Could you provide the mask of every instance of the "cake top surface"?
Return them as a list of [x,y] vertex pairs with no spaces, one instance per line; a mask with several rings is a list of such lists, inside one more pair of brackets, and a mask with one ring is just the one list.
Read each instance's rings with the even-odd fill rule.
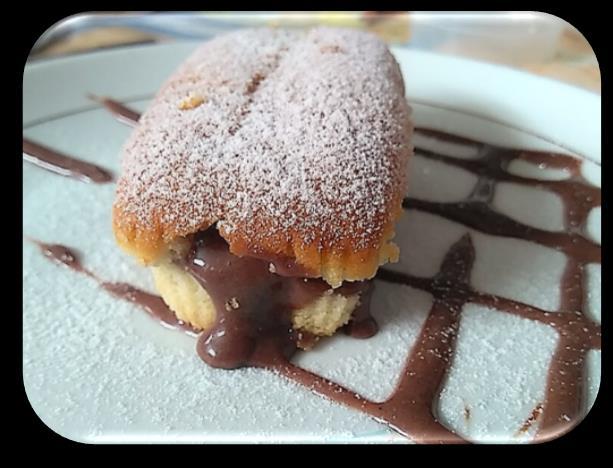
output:
[[248,240],[250,251],[288,251],[283,245],[317,245],[319,251],[329,249],[341,251],[379,248],[386,228],[394,221],[405,187],[411,129],[410,110],[404,95],[404,84],[398,65],[384,43],[366,33],[345,29],[318,28],[308,31],[249,29],[220,36],[200,46],[161,88],[125,146],[115,208],[121,212],[114,223],[121,229],[164,239],[164,243],[215,224],[232,246],[232,237]]

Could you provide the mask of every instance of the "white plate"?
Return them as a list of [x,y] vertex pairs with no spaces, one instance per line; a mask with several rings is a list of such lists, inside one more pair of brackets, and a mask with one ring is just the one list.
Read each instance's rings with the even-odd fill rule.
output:
[[[23,367],[26,392],[34,411],[53,431],[73,440],[92,442],[408,442],[404,438],[365,415],[326,400],[269,372],[247,369],[230,372],[208,368],[196,357],[193,338],[159,326],[133,305],[112,298],[88,278],[48,262],[32,244],[24,241],[24,346]],[[404,73],[417,124],[501,145],[575,153],[585,158],[586,177],[600,185],[600,96],[570,86],[496,66],[420,52],[394,50]],[[111,96],[140,110],[178,63],[196,46],[192,43],[125,48],[27,65],[24,76],[24,136],[117,172],[119,150],[130,131],[85,97],[87,93]],[[532,321],[467,305],[463,313],[456,356],[438,404],[441,422],[474,441],[524,441],[534,434],[534,427],[523,438],[514,435],[544,395],[547,369],[558,336],[552,328]],[[82,252],[85,265],[107,280],[124,281],[152,290],[149,274],[116,248],[109,223],[114,185],[88,185],[24,164],[24,234],[46,242],[67,244]],[[419,332],[431,304],[429,294],[409,288],[381,284],[375,295],[375,314],[379,315],[381,333],[369,341],[356,341],[340,336],[327,341],[319,350],[297,356],[296,362],[375,399],[384,399],[392,391],[407,352]],[[478,283],[486,290],[546,308],[555,306],[558,293],[556,279],[565,263],[559,252],[473,232],[478,259],[496,258],[503,267],[488,271],[488,261],[482,262]],[[430,276],[440,256],[467,228],[414,211],[402,221],[397,238],[403,250],[403,262],[395,267]],[[413,196],[459,200],[473,181],[470,176],[456,168],[413,164]],[[527,222],[559,223],[556,200],[510,187],[498,208]],[[600,322],[600,264],[588,269],[588,315]],[[600,351],[589,351],[585,413],[594,402],[600,379]],[[532,197],[538,197],[545,220],[533,217]],[[600,238],[600,216],[594,213],[590,230]],[[470,424],[464,417],[464,407],[472,407]]]

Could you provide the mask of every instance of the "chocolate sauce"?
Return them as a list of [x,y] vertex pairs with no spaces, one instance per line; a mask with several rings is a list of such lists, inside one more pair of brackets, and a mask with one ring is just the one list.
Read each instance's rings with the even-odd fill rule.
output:
[[147,292],[126,283],[122,283],[100,282],[101,286],[107,291],[118,298],[131,302],[141,307],[150,315],[168,327],[195,333],[196,331],[190,326],[177,318],[173,311],[169,308],[161,297]]
[[86,182],[105,183],[112,181],[112,176],[110,172],[96,165],[79,160],[36,143],[23,137],[23,159],[37,166],[58,174]]
[[533,410],[529,417],[528,417],[524,423],[517,432],[516,436],[520,435],[528,431],[539,418],[542,412],[543,406],[540,402]]
[[[509,150],[462,139],[466,142],[481,145],[482,159],[467,161],[418,150],[420,154],[468,169],[479,176],[479,181],[468,199],[463,203],[446,204],[407,199],[403,205],[408,209],[419,209],[431,212],[489,234],[519,238],[561,250],[568,256],[567,267],[561,283],[561,310],[552,313],[514,300],[475,291],[467,284],[475,255],[469,234],[465,236],[448,251],[438,274],[432,278],[423,278],[384,269],[379,270],[377,280],[406,285],[425,290],[432,294],[434,301],[421,333],[409,356],[396,389],[387,401],[380,403],[370,401],[343,387],[317,375],[288,363],[274,367],[276,371],[326,397],[369,414],[417,442],[436,443],[462,442],[461,438],[439,423],[433,408],[453,358],[456,337],[463,305],[470,302],[543,323],[556,329],[560,337],[549,368],[545,400],[518,430],[518,434],[527,431],[532,424],[540,424],[534,441],[549,440],[569,430],[579,422],[582,405],[586,352],[601,347],[601,327],[584,316],[584,268],[587,263],[600,263],[600,247],[584,237],[579,229],[584,225],[590,210],[601,203],[600,190],[585,183],[580,173],[580,161],[565,155]],[[521,224],[495,212],[490,207],[495,182],[503,180],[544,188],[559,194],[566,208],[566,230],[562,233],[550,233]],[[514,158],[526,159],[537,164],[568,170],[572,178],[562,181],[540,181],[512,175],[504,171]],[[456,139],[440,132],[427,131],[439,139],[451,141]]]
[[600,247],[578,233],[546,231],[519,223],[508,217],[495,211],[487,204],[473,201],[445,203],[422,200],[412,198],[408,198],[403,201],[403,208],[408,209],[415,209],[437,215],[464,225],[484,233],[497,236],[508,237],[531,241],[561,251],[574,258],[578,258],[586,262],[600,262]]
[[[538,321],[553,327],[558,331],[560,338],[549,369],[545,401],[543,405],[536,440],[548,440],[568,430],[579,421],[583,395],[585,356],[589,349],[599,349],[601,342],[600,326],[588,319],[583,313],[584,295],[584,270],[587,263],[601,263],[601,248],[583,235],[580,229],[585,224],[591,209],[601,204],[601,193],[599,189],[588,184],[580,174],[581,160],[565,155],[504,149],[464,139],[464,143],[478,144],[481,148],[481,158],[476,160],[462,160],[418,149],[419,154],[463,168],[476,174],[481,184],[483,180],[506,181],[536,187],[556,193],[564,203],[566,227],[565,232],[553,233],[526,226],[494,211],[489,205],[492,199],[475,201],[473,196],[464,203],[437,203],[411,199],[404,200],[405,208],[430,212],[489,234],[523,239],[563,251],[568,258],[561,286],[561,306],[558,312],[552,313],[515,301],[470,290],[467,300],[509,313]],[[563,169],[570,173],[570,179],[559,181],[544,181],[516,176],[505,171],[512,159],[523,159],[542,166]],[[399,282],[431,291],[431,285],[425,284],[422,278],[383,271],[378,277],[383,280]],[[417,130],[445,141],[453,141],[451,137],[440,132]],[[458,286],[453,286],[454,296]]]
[[127,107],[118,101],[105,97],[96,96],[92,94],[88,94],[88,98],[103,105],[119,122],[132,126],[136,126],[140,117],[140,113]]
[[[213,327],[200,336],[197,346],[199,356],[211,366],[229,369],[246,366],[266,367],[286,362],[295,351],[300,340],[310,340],[310,336],[299,336],[301,332],[292,328],[291,312],[309,304],[330,290],[330,286],[322,280],[279,275],[271,273],[268,261],[250,257],[238,257],[231,254],[227,244],[214,227],[195,235],[190,252],[183,262],[186,269],[206,290],[215,305],[216,321]],[[345,283],[333,292],[346,295],[355,294],[366,288],[367,282]],[[304,341],[304,346],[311,344]]]
[[280,255],[274,256],[267,255],[265,256],[250,252],[249,257],[257,258],[268,262],[268,267],[270,272],[281,276],[305,278],[317,278],[317,273],[308,269],[305,267],[299,264],[293,259],[285,257]]
[[85,269],[82,265],[78,256],[74,251],[63,245],[59,244],[46,244],[38,241],[34,241],[38,245],[45,257],[46,257],[55,262],[66,266],[80,273],[83,273],[89,276],[93,277],[92,273]]
[[[214,343],[198,343],[199,352],[207,361],[214,357],[207,352],[231,344],[224,341],[224,333],[238,329],[237,353],[223,348],[224,362],[232,367],[237,364],[263,366],[304,385],[316,393],[366,413],[417,442],[454,443],[466,441],[439,423],[433,408],[454,356],[455,342],[463,305],[470,302],[543,323],[556,329],[560,338],[549,369],[545,399],[527,418],[518,433],[526,432],[533,424],[539,424],[535,441],[547,440],[567,431],[579,421],[582,403],[586,352],[601,347],[601,327],[584,316],[584,271],[587,263],[600,263],[601,248],[583,236],[581,230],[591,209],[601,204],[601,190],[588,184],[580,174],[580,161],[573,157],[559,154],[506,149],[428,129],[415,130],[445,141],[476,145],[480,148],[481,159],[473,160],[458,159],[417,148],[420,155],[471,171],[478,176],[478,183],[467,200],[457,203],[438,203],[412,199],[405,200],[404,208],[430,212],[488,234],[522,239],[560,250],[567,255],[568,260],[561,286],[561,310],[552,313],[517,301],[472,290],[468,282],[475,254],[470,236],[466,235],[449,249],[438,274],[430,279],[380,268],[376,280],[412,286],[427,291],[433,296],[433,305],[420,334],[409,355],[396,388],[391,397],[383,402],[374,402],[327,379],[291,364],[288,359],[295,346],[296,338],[291,336],[283,298],[291,288],[281,284],[284,280],[268,278],[264,266],[249,263],[261,289],[239,292],[246,295],[250,310],[232,314],[245,305],[236,297],[239,307],[234,310],[232,298],[226,297],[232,289],[214,278],[235,282],[231,275],[205,270],[207,258],[212,264],[238,260],[225,258],[222,251],[194,249],[187,269],[209,290],[219,287],[214,293],[217,310],[221,310],[214,331],[206,334]],[[497,183],[501,181],[528,185],[557,193],[565,204],[566,226],[565,232],[550,232],[524,225],[494,211],[490,206]],[[522,159],[541,166],[568,170],[571,175],[567,181],[542,181],[507,173],[508,164],[515,159]],[[270,307],[261,291],[270,289],[281,307]],[[282,339],[273,338],[277,324],[281,330]],[[362,321],[360,312],[353,317],[354,327]],[[252,326],[245,328],[245,322],[260,328],[254,337]],[[135,112],[131,123],[138,121]],[[464,417],[471,417],[469,408]],[[116,109],[106,106],[116,115]]]
[[45,257],[59,264],[65,265],[75,271],[86,275],[96,280],[101,287],[116,297],[134,303],[142,308],[150,315],[157,320],[169,327],[195,332],[190,326],[177,319],[174,313],[168,307],[160,297],[149,293],[126,283],[120,283],[106,282],[97,277],[94,273],[84,267],[81,263],[78,255],[75,250],[60,244],[48,244],[38,241],[29,239],[38,245]]

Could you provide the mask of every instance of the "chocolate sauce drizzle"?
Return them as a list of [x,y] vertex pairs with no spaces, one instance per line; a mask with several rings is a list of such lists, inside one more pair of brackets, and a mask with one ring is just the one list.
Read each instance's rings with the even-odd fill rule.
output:
[[533,410],[529,417],[528,417],[524,423],[517,432],[516,437],[528,431],[537,420],[539,419],[543,409],[542,403],[539,403]]
[[139,306],[143,309],[151,316],[158,321],[168,327],[193,332],[195,331],[188,325],[177,319],[174,313],[170,310],[161,297],[149,293],[129,284],[125,283],[106,282],[102,280],[92,272],[83,266],[78,255],[75,250],[60,244],[47,244],[33,239],[29,239],[39,247],[44,256],[54,262],[65,266],[77,272],[85,275],[97,281],[100,286],[114,296],[133,303]]
[[[37,166],[52,172],[79,180],[84,182],[107,183],[113,181],[113,176],[109,171],[94,164],[83,161],[54,150],[34,142],[23,137],[23,156],[24,160]],[[91,100],[101,104],[120,122],[132,126],[136,126],[141,115],[137,112],[127,107],[120,102],[104,97],[96,96],[88,93],[87,97]]]
[[[584,286],[585,266],[589,263],[600,263],[601,248],[585,237],[582,231],[591,209],[601,204],[601,191],[584,180],[580,172],[581,161],[571,156],[552,153],[506,149],[428,129],[415,130],[442,140],[478,145],[481,157],[474,160],[457,159],[420,148],[415,149],[422,156],[468,170],[478,176],[478,183],[467,200],[456,203],[440,203],[408,198],[403,203],[405,209],[416,209],[441,216],[487,234],[522,239],[565,252],[568,262],[561,283],[561,306],[558,312],[548,312],[522,302],[476,291],[468,284],[475,254],[469,233],[463,237],[450,248],[437,275],[430,279],[380,268],[377,280],[409,286],[427,291],[433,296],[433,304],[419,336],[411,350],[395,390],[390,398],[383,402],[373,402],[342,386],[292,364],[285,358],[260,365],[304,385],[316,393],[366,413],[415,441],[423,443],[457,443],[466,441],[440,423],[433,409],[454,356],[455,343],[463,306],[470,302],[545,324],[554,328],[559,333],[559,341],[549,368],[545,399],[518,430],[518,434],[527,431],[532,424],[540,424],[534,441],[549,440],[569,430],[578,423],[582,412],[586,352],[601,347],[601,328],[584,314]],[[491,206],[496,183],[501,181],[533,186],[556,193],[565,204],[565,232],[550,232],[525,225],[494,211]],[[515,175],[506,171],[513,159],[522,159],[541,166],[564,169],[570,172],[570,179],[561,181],[544,181]],[[108,100],[105,106],[126,123],[125,115],[130,114],[108,105],[114,101]],[[127,123],[137,124],[138,114],[133,113]]]
[[136,126],[140,117],[140,113],[129,108],[120,102],[106,97],[98,96],[91,94],[86,95],[89,99],[102,105],[120,122],[132,126]]
[[[480,145],[481,159],[465,161],[416,148],[420,155],[470,170],[479,177],[477,185],[467,200],[459,203],[438,203],[408,198],[403,204],[406,209],[417,209],[435,214],[488,234],[523,239],[562,251],[567,255],[567,265],[562,279],[560,310],[552,313],[517,301],[473,290],[468,283],[474,258],[474,250],[469,233],[453,245],[446,255],[439,273],[434,278],[422,278],[381,268],[377,276],[378,280],[410,286],[427,291],[433,296],[433,304],[420,335],[409,356],[396,389],[390,398],[382,403],[369,401],[347,389],[290,364],[276,368],[278,372],[311,388],[317,393],[367,413],[417,442],[461,442],[461,438],[439,423],[433,408],[452,362],[456,337],[463,305],[470,302],[539,322],[555,328],[559,335],[558,344],[549,367],[545,400],[538,408],[538,413],[520,428],[518,436],[538,421],[539,425],[534,441],[550,440],[566,432],[579,422],[582,413],[586,352],[601,347],[601,327],[584,315],[584,270],[587,263],[600,263],[600,247],[585,237],[580,229],[585,225],[590,210],[601,203],[600,190],[588,184],[580,174],[580,160],[565,155],[504,149],[463,138],[463,142]],[[562,199],[566,212],[566,231],[561,233],[552,233],[524,225],[494,211],[490,206],[497,181],[509,181],[553,191]],[[567,169],[572,176],[566,181],[543,181],[516,176],[505,172],[510,162],[517,158],[545,166]],[[417,129],[442,140],[453,141],[458,139],[440,132]]]
[[[231,254],[227,243],[214,227],[196,234],[192,241],[192,246],[186,258],[177,260],[207,292],[215,307],[216,319],[212,327],[201,334],[197,346],[198,355],[210,366],[230,369],[246,366],[267,367],[275,363],[286,363],[298,347],[307,348],[315,343],[313,337],[306,333],[308,342],[303,339],[305,332],[292,328],[292,312],[307,306],[328,292],[332,293],[330,286],[321,279],[310,279],[302,276],[303,268],[293,268],[292,263],[284,262],[285,267],[280,274],[278,266],[273,274],[270,269],[271,263],[255,257],[239,257]],[[358,294],[367,288],[370,292],[370,282],[352,282],[335,289],[334,293],[348,296]],[[361,312],[358,322],[367,322],[370,294],[366,293],[360,300],[365,310]],[[364,333],[354,333],[363,337]]]
[[112,176],[110,172],[94,164],[85,162],[43,146],[23,137],[23,158],[24,160],[49,171],[85,182],[104,183],[112,181]]

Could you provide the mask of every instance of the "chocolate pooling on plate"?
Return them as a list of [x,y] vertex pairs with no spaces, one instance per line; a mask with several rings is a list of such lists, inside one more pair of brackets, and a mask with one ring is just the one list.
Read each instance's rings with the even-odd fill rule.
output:
[[[514,300],[473,290],[469,282],[475,251],[469,234],[465,235],[450,248],[437,275],[431,278],[418,277],[386,269],[380,269],[376,280],[409,286],[429,292],[433,297],[433,304],[419,336],[411,350],[394,391],[385,402],[373,402],[344,387],[290,363],[292,338],[289,330],[282,326],[284,340],[269,339],[274,352],[253,352],[253,348],[240,359],[243,363],[262,366],[304,385],[316,393],[366,413],[416,442],[466,442],[441,424],[433,408],[454,356],[456,338],[463,305],[470,302],[539,322],[554,328],[559,333],[559,340],[549,368],[544,401],[537,405],[517,432],[518,436],[537,424],[536,441],[548,440],[567,431],[578,423],[582,413],[585,373],[585,355],[591,349],[601,349],[601,327],[584,314],[584,292],[585,266],[589,263],[601,263],[600,247],[581,233],[591,209],[601,205],[601,191],[584,180],[581,174],[581,160],[561,154],[506,149],[428,129],[417,129],[416,132],[447,142],[468,143],[480,147],[480,158],[468,160],[455,158],[417,147],[417,154],[471,171],[478,176],[478,183],[467,200],[455,203],[443,203],[407,198],[404,203],[405,209],[425,211],[491,235],[522,239],[565,252],[568,264],[562,277],[560,311],[551,312]],[[565,208],[565,230],[561,232],[544,231],[518,222],[493,210],[490,205],[498,181],[512,182],[552,191],[560,196]],[[510,161],[521,159],[538,165],[566,170],[571,175],[565,180],[540,180],[514,175],[506,171]],[[205,243],[195,240],[189,255],[194,276],[206,281],[211,273],[199,269],[201,261],[223,254],[223,249],[203,249]],[[81,265],[74,253],[64,247],[42,245],[47,256],[91,276]],[[202,333],[198,346],[200,354],[210,348],[201,345],[211,333]],[[355,313],[348,329],[363,323],[360,313]],[[283,314],[281,309],[268,309],[269,315]],[[132,123],[137,123],[138,114],[134,112]],[[249,262],[258,260],[242,258],[237,260]],[[260,319],[266,324],[267,314]],[[205,240],[210,233],[201,233]],[[166,307],[158,297],[160,307]],[[258,272],[261,266],[252,266]],[[290,352],[284,352],[286,343]],[[224,331],[232,329],[226,325]]]
[[23,159],[28,162],[52,172],[86,182],[105,183],[112,181],[112,176],[110,172],[94,164],[86,162],[64,154],[34,142],[24,137],[23,140]]
[[[238,257],[230,253],[228,245],[214,227],[195,235],[190,251],[184,261],[185,268],[202,286],[213,300],[217,313],[216,321],[213,327],[201,334],[197,346],[199,356],[212,367],[233,368],[248,366],[265,367],[286,362],[295,351],[302,338],[302,333],[292,329],[291,312],[308,305],[328,291],[332,292],[329,285],[323,280],[302,277],[302,269],[294,269],[289,264],[282,274],[270,272],[270,262],[250,257]],[[333,292],[346,295],[353,295],[369,288],[369,282],[347,282]],[[369,297],[360,297],[362,306],[368,309]]]

